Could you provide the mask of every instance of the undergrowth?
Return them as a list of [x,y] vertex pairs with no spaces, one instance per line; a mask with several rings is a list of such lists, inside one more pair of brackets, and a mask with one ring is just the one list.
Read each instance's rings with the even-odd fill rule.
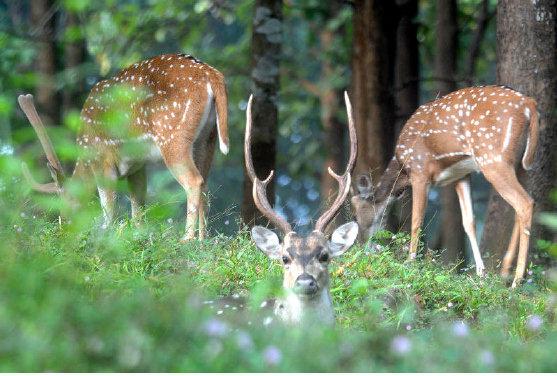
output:
[[[557,370],[554,280],[552,272],[532,269],[529,281],[513,291],[497,275],[489,274],[483,279],[445,267],[428,254],[412,263],[405,263],[400,234],[379,253],[370,246],[356,246],[331,265],[333,298],[338,322],[335,328],[311,327],[301,329],[285,327],[276,322],[268,326],[260,324],[257,307],[264,299],[280,294],[281,268],[256,249],[245,230],[234,237],[218,236],[184,245],[179,243],[180,226],[150,218],[140,228],[122,220],[109,231],[101,232],[95,222],[98,211],[84,211],[84,217],[62,225],[37,210],[26,197],[28,193],[11,187],[9,182],[0,195],[3,210],[0,220],[0,371],[421,371],[553,371]],[[202,302],[233,294],[244,296],[249,302],[247,311],[218,315]]]

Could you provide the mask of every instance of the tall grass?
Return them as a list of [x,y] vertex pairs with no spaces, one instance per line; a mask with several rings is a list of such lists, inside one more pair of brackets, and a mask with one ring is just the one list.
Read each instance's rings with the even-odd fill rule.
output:
[[[372,252],[370,247],[356,246],[332,265],[332,291],[338,324],[333,328],[314,327],[296,328],[285,327],[275,321],[266,327],[258,308],[263,299],[280,294],[281,270],[254,247],[245,230],[233,237],[220,236],[183,245],[178,242],[182,225],[150,218],[139,228],[122,219],[109,231],[101,232],[98,225],[99,207],[94,201],[60,226],[55,215],[47,208],[64,206],[58,199],[32,195],[17,177],[17,168],[0,159],[3,172],[0,195],[0,371],[404,371],[553,371],[557,370],[554,280],[551,274],[531,267],[528,283],[511,291],[497,275],[489,275],[483,279],[443,267],[430,254],[411,264],[404,263],[401,247],[405,239],[399,234],[380,253]],[[221,315],[204,302],[237,293],[247,298],[246,311],[225,310]]]

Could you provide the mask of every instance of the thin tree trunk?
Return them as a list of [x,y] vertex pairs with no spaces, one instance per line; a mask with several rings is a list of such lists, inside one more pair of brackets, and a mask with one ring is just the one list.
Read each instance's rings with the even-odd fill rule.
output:
[[[252,62],[251,75],[252,81],[251,90],[253,94],[253,132],[251,149],[256,174],[261,179],[265,179],[271,170],[275,170],[276,154],[276,138],[278,126],[278,110],[279,70],[282,36],[282,0],[256,0],[254,6],[254,14],[252,36]],[[246,173],[244,173],[243,198],[241,213],[243,222],[247,224],[261,223],[261,218],[253,201],[252,192],[252,183]],[[270,203],[274,204],[274,182],[270,182],[267,191]]]
[[353,25],[354,23],[352,70],[352,88],[351,97],[353,102],[355,122],[358,140],[358,155],[354,175],[371,172],[372,178],[377,181],[393,154],[394,146],[395,121],[394,84],[394,60],[396,49],[396,10],[394,2],[378,0],[355,0],[354,5]]
[[38,40],[37,48],[36,69],[39,78],[37,84],[35,95],[36,102],[39,109],[47,123],[51,125],[58,124],[60,119],[60,105],[55,83],[55,76],[57,69],[55,33],[55,27],[57,14],[55,1],[51,0],[32,0],[30,4],[31,32]]
[[[86,49],[84,39],[65,43],[64,52],[64,59],[66,78],[67,81],[63,91],[62,98],[64,113],[72,109],[80,110],[84,102],[85,86],[85,80],[80,68],[85,61]],[[68,12],[66,22],[66,28],[75,27],[79,27],[79,21],[78,16],[74,13]]]
[[[540,115],[540,133],[535,161],[533,169],[526,173],[519,165],[518,170],[519,179],[535,201],[535,212],[550,210],[549,192],[555,186],[556,168],[556,152],[557,130],[555,113],[557,93],[556,70],[556,22],[557,12],[555,0],[541,0],[529,2],[520,0],[498,1],[497,10],[497,79],[499,84],[507,85],[525,94],[533,97],[537,102]],[[492,257],[488,264],[492,267],[498,265],[507,247],[510,237],[514,216],[514,212],[498,194],[492,190],[481,244],[484,252],[489,251]],[[541,227],[537,226],[534,219],[532,231],[531,245],[535,244],[535,239],[540,236]]]
[[[398,22],[395,77],[397,118],[396,123],[396,138],[407,120],[417,108],[419,104],[419,55],[417,35],[417,24],[415,20],[418,12],[418,0],[399,1],[398,12],[400,17]],[[411,207],[410,200],[400,200],[398,203],[398,224],[397,228],[406,232],[410,232],[411,216]]]
[[[328,6],[321,30],[319,34],[321,56],[323,56],[322,70],[319,87],[320,113],[321,124],[323,125],[325,159],[321,173],[320,190],[321,203],[325,205],[335,197],[338,186],[337,182],[331,177],[327,171],[329,167],[337,172],[342,169],[344,144],[343,143],[345,125],[338,118],[339,108],[341,104],[340,99],[342,96],[339,89],[335,86],[336,78],[336,69],[338,62],[333,61],[335,42],[339,30],[326,27],[326,24],[337,15],[340,9],[340,4],[336,1],[328,1]],[[331,221],[330,227],[335,227],[335,221]]]
[[[456,89],[455,77],[457,68],[456,61],[458,46],[457,0],[438,0],[436,18],[436,48],[435,75],[444,79],[438,82],[437,87],[440,97]],[[459,202],[453,184],[441,189],[441,219],[440,223],[441,247],[445,250],[442,255],[442,259],[449,264],[464,257],[465,235],[461,220],[461,214]]]

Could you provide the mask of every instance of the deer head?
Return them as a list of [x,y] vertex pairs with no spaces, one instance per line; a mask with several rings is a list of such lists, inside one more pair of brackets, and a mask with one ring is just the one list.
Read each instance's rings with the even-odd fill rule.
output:
[[329,168],[329,173],[339,184],[339,193],[330,208],[323,213],[317,221],[314,230],[307,236],[300,235],[293,231],[289,223],[273,210],[266,197],[266,187],[273,177],[273,170],[264,181],[259,180],[255,173],[250,151],[252,123],[251,116],[252,97],[250,96],[247,109],[246,132],[244,145],[246,169],[253,183],[253,197],[257,208],[284,234],[282,243],[276,233],[264,227],[258,226],[253,227],[251,235],[258,248],[272,259],[280,261],[283,267],[283,284],[286,294],[285,300],[278,301],[275,307],[275,312],[286,321],[298,322],[311,311],[322,321],[333,322],[334,317],[329,290],[329,263],[332,258],[340,256],[350,248],[356,239],[359,229],[355,222],[349,222],[337,228],[328,240],[324,230],[338,212],[349,192],[351,172],[354,166],[357,150],[356,134],[352,114],[352,108],[347,94],[345,92],[350,140],[350,156],[347,168],[343,175],[338,175]]
[[409,184],[408,174],[402,169],[395,157],[390,162],[376,185],[373,184],[370,174],[361,174],[354,181],[351,200],[351,205],[359,227],[360,240],[365,241],[376,232],[381,229],[384,223],[386,210],[393,201],[402,197]]

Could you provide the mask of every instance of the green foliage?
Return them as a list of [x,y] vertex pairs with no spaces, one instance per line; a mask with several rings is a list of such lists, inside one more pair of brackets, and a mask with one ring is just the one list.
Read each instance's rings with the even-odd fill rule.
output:
[[[331,265],[333,299],[339,324],[334,328],[309,327],[302,330],[283,327],[278,322],[264,327],[258,308],[264,299],[280,295],[281,267],[255,248],[246,230],[233,237],[220,236],[183,245],[178,242],[182,225],[150,220],[138,228],[127,221],[119,221],[108,231],[102,232],[96,222],[100,212],[94,201],[59,225],[57,221],[45,219],[40,205],[31,205],[18,177],[2,176],[0,195],[0,258],[0,371],[390,371],[553,371],[556,365],[553,350],[557,344],[555,300],[549,292],[556,280],[535,272],[530,283],[511,291],[498,276],[490,275],[483,279],[467,274],[457,274],[428,258],[407,265],[402,247],[406,235],[384,234],[383,252],[378,253],[367,247],[356,247]],[[221,315],[203,301],[213,301],[233,294],[247,297],[248,309],[237,314],[229,309]],[[0,162],[5,166],[15,162],[3,158]]]

